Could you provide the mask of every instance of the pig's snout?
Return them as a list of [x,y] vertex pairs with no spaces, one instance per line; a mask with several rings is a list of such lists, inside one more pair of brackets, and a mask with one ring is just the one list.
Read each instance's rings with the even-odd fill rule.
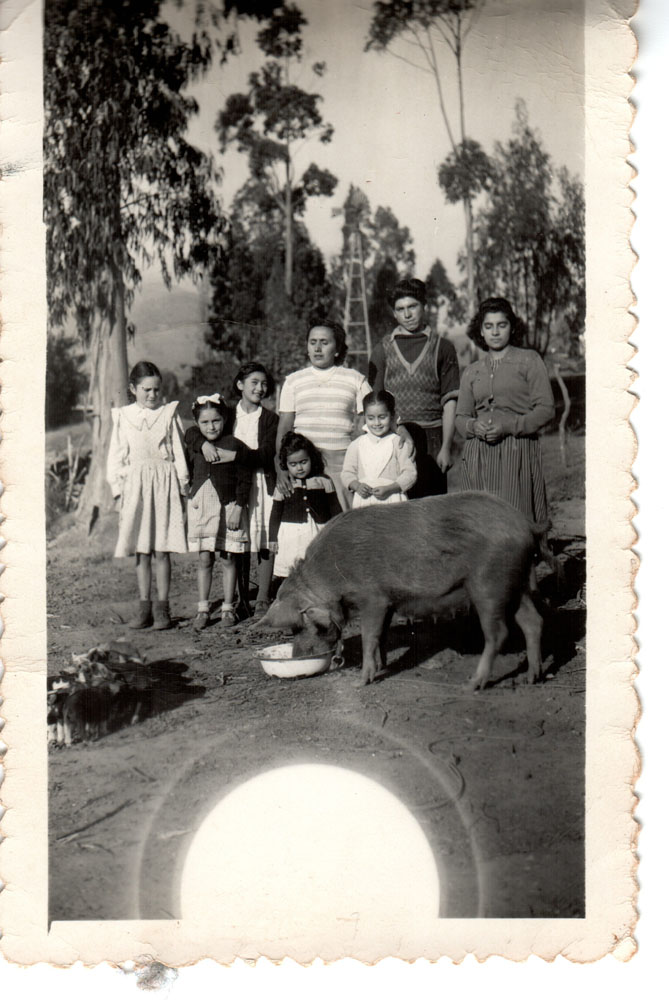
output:
[[326,636],[312,632],[309,630],[302,630],[295,633],[293,647],[293,653],[294,657],[312,655],[319,655],[330,651],[335,644],[334,640],[329,640]]

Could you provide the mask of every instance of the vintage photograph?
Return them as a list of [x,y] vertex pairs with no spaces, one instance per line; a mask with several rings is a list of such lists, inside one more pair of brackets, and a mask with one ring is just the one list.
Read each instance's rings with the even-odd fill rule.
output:
[[47,677],[49,921],[202,920],[217,922],[222,938],[267,936],[278,954],[313,921],[343,925],[353,942],[359,914],[382,912],[390,925],[452,918],[584,918],[586,914],[586,533],[585,529],[586,327],[584,0],[433,0],[212,2],[44,0],[44,193],[48,310],[46,387]]

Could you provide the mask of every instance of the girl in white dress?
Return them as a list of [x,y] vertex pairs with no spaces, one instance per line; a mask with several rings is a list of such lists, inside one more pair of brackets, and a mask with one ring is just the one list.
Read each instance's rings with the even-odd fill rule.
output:
[[395,410],[395,399],[389,392],[382,390],[368,394],[363,401],[366,432],[352,442],[346,452],[341,477],[343,485],[354,493],[352,504],[354,508],[380,503],[393,503],[407,500],[406,492],[413,486],[417,477],[416,465],[408,447],[393,429]]
[[[161,400],[161,374],[152,362],[139,362],[129,374],[129,390],[136,401],[128,406],[112,409],[112,432],[107,464],[107,477],[114,497],[120,504],[119,537],[114,555],[118,557],[135,556],[140,608],[136,617],[128,623],[130,628],[148,628],[152,623],[155,630],[171,627],[168,599],[171,575],[170,552],[187,552],[182,501],[187,492],[189,476],[183,441],[183,428],[177,413],[178,402],[163,404]],[[152,557],[155,557],[157,602],[151,607]]]
[[[274,459],[279,418],[276,413],[262,405],[262,399],[274,393],[274,380],[262,363],[254,361],[241,366],[233,383],[241,397],[236,407],[233,435],[251,449],[254,466],[248,507],[250,552],[257,554],[257,578],[258,588],[254,611],[255,615],[264,615],[269,606],[274,558],[269,545],[269,522],[272,503],[271,498],[276,485]],[[245,553],[239,557],[239,586],[241,603],[248,605],[248,596],[251,555]]]

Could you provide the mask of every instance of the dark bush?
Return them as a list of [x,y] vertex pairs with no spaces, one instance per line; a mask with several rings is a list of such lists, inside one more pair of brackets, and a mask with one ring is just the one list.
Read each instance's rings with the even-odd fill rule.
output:
[[87,380],[81,369],[83,358],[75,339],[65,336],[58,336],[51,334],[47,339],[46,380],[46,428],[53,428],[68,422],[83,390],[86,386]]

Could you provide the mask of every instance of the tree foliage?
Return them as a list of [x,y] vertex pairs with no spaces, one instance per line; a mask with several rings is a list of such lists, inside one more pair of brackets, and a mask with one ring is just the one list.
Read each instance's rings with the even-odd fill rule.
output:
[[519,100],[511,136],[507,143],[496,143],[491,179],[485,203],[477,215],[475,226],[477,283],[480,299],[498,293],[510,299],[527,322],[527,344],[544,355],[552,343],[558,323],[567,331],[560,348],[574,353],[584,326],[585,310],[584,196],[582,183],[563,167],[556,172],[537,131],[530,126],[525,105]]
[[228,242],[220,251],[211,275],[212,290],[207,343],[217,357],[227,356],[232,365],[255,357],[267,363],[278,378],[304,362],[305,353],[304,342],[309,325],[325,317],[332,309],[331,285],[321,253],[312,243],[305,227],[298,222],[294,235],[294,277],[291,300],[286,295],[284,285],[285,248],[281,221],[276,211],[264,214],[258,204],[256,184],[249,182],[236,196],[232,209]]
[[56,427],[67,422],[86,384],[86,378],[82,371],[83,359],[80,346],[74,338],[50,333],[47,338],[45,399],[46,403],[46,428]]
[[160,0],[119,0],[112,5],[102,0],[48,0],[45,9],[45,208],[50,316],[58,324],[73,310],[82,339],[89,338],[96,314],[111,315],[115,310],[114,290],[115,276],[122,281],[127,305],[152,255],[157,255],[166,283],[205,263],[214,240],[220,237],[219,210],[211,187],[212,165],[208,157],[188,143],[185,136],[190,117],[198,107],[185,93],[187,85],[211,60],[211,44],[200,32],[184,43],[160,18]]
[[[312,162],[300,176],[296,176],[295,144],[314,140],[329,144],[334,128],[323,120],[319,107],[322,97],[297,86],[291,78],[294,67],[301,62],[303,53],[301,30],[308,23],[297,6],[289,4],[276,10],[267,24],[257,35],[258,46],[268,59],[259,70],[248,75],[248,92],[231,94],[217,118],[216,126],[222,152],[234,146],[247,156],[252,181],[256,182],[258,194],[264,189],[264,200],[272,202],[279,210],[284,221],[285,243],[284,285],[287,297],[291,299],[294,270],[293,249],[293,220],[303,215],[309,198],[331,195],[338,181],[333,174]],[[312,68],[317,77],[325,72],[325,63],[316,63]]]
[[489,183],[491,168],[490,160],[479,143],[471,139],[464,139],[442,163],[438,170],[438,181],[448,202],[472,201],[482,191],[486,189]]
[[[188,86],[209,64],[216,48],[210,32],[221,20],[206,0],[197,2],[193,34],[186,42],[161,18],[161,0],[47,0],[45,5],[44,52],[44,208],[47,233],[48,305],[53,328],[73,316],[82,341],[89,347],[91,380],[90,393],[94,409],[91,470],[83,506],[95,512],[110,499],[104,481],[104,459],[110,428],[110,405],[125,402],[127,368],[125,311],[148,263],[157,257],[166,282],[205,267],[222,235],[221,216],[212,185],[212,160],[186,140],[187,126],[198,105],[187,93]],[[275,8],[277,3],[241,0],[225,4],[224,13],[252,14]],[[223,58],[235,48],[233,27],[219,46]],[[214,12],[207,26],[206,11]]]

